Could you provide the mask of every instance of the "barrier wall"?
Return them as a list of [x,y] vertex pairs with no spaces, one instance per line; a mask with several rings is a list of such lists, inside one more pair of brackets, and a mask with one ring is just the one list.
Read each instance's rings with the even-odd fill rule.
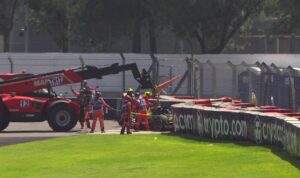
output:
[[181,132],[194,134],[204,138],[223,140],[246,140],[254,142],[261,145],[275,145],[282,148],[292,155],[300,157],[300,121],[296,118],[281,116],[274,113],[264,113],[252,111],[234,110],[219,108],[205,107],[190,105],[187,103],[178,104],[172,105],[172,110],[174,121],[175,132]]

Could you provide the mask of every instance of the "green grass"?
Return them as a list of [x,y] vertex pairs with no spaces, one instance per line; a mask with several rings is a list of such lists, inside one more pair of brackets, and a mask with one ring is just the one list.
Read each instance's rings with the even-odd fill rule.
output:
[[116,177],[141,178],[169,177],[173,178],[180,177],[184,178],[199,177],[263,177],[285,177],[300,177],[300,160],[291,157],[287,154],[279,149],[262,147],[246,143],[232,143],[194,140],[182,137],[163,135],[82,135],[78,136],[52,139],[45,141],[41,141],[0,147],[0,177],[6,178],[13,177],[57,177],[61,178],[70,177],[107,177],[112,178]]

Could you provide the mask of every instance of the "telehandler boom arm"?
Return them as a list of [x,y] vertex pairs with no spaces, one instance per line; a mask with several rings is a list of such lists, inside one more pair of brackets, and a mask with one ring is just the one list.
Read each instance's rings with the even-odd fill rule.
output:
[[0,82],[0,93],[10,93],[14,92],[16,94],[21,94],[41,89],[46,88],[50,85],[52,87],[61,86],[67,84],[79,83],[84,80],[96,78],[96,79],[100,79],[104,76],[113,74],[117,74],[120,72],[131,70],[133,76],[140,84],[142,89],[150,88],[154,88],[152,83],[150,77],[144,69],[141,75],[136,64],[135,63],[120,65],[117,63],[115,63],[110,66],[101,68],[94,66],[87,65],[83,67],[79,67],[75,68],[62,70],[46,73],[28,76],[21,77],[15,79],[7,80]]

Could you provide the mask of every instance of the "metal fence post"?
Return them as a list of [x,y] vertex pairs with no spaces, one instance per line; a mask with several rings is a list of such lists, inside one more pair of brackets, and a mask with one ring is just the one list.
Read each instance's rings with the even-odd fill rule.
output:
[[9,55],[8,60],[10,64],[10,72],[13,73],[14,71],[14,64],[12,59]]
[[[259,91],[256,91],[255,96],[256,94],[257,100],[257,104],[258,106],[262,105],[263,101],[262,103],[263,99],[262,93],[263,89],[263,80],[262,69],[261,64],[257,61],[255,64],[255,66],[261,69],[261,73],[259,77]],[[251,80],[251,82],[253,78],[252,76]],[[261,92],[259,93],[256,92]]]
[[[169,78],[170,80],[173,76],[173,66],[172,64],[169,68]],[[169,86],[169,88],[168,92],[171,93],[173,88],[173,84],[172,82]]]
[[207,64],[211,67],[212,71],[212,81],[213,79],[212,84],[212,96],[215,97],[216,97],[216,69],[213,63],[209,60],[208,59]]
[[203,65],[200,61],[196,59],[195,61],[198,65],[199,77],[199,83],[198,88],[199,86],[197,97],[200,98],[203,96],[203,85],[204,81],[203,72]]
[[257,61],[255,64],[256,66],[260,68],[261,72],[260,79],[260,84],[259,88],[260,88],[259,94],[256,93],[256,96],[260,96],[259,101],[259,105],[266,105],[268,102],[267,96],[268,94],[268,90],[267,92],[268,87],[267,86],[269,81],[269,77],[267,76],[267,72],[268,72],[264,65],[260,63]]
[[153,55],[155,54],[150,54],[150,56],[152,60],[152,67],[153,65],[152,72],[152,79],[154,84],[158,84],[159,82],[159,64],[158,60],[156,56]]
[[273,76],[273,73],[271,69],[266,63],[262,62],[262,65],[264,76],[265,74],[263,84],[265,88],[264,87],[264,91],[263,91],[265,95],[264,100],[266,100],[262,103],[265,105],[269,105],[273,103],[271,101],[272,91],[271,93],[272,89],[272,80],[271,76]]
[[289,100],[289,106],[294,112],[296,109],[296,104],[295,91],[295,87],[294,78],[296,74],[295,73],[294,69],[290,66],[288,66],[288,70],[290,82],[291,92],[289,98],[290,102]]
[[[250,102],[251,94],[253,88],[252,85],[252,77],[250,69],[248,68],[251,66],[244,61],[242,61],[242,63],[238,66],[242,68],[242,70],[238,72],[237,77],[238,79],[239,77],[239,76],[242,72],[246,72],[247,71],[249,75],[248,76],[248,101],[243,101],[246,102]],[[239,83],[237,86],[238,89],[237,96],[238,99],[241,99],[241,94],[239,88]]]
[[248,81],[249,85],[248,87],[249,87],[248,93],[249,91],[248,96],[248,102],[251,102],[251,98],[253,89],[253,82],[252,84],[253,78],[253,74],[250,69],[249,67],[248,69],[249,77]]
[[196,69],[194,65],[194,59],[192,58],[190,58],[190,70],[191,68],[190,75],[190,81],[191,79],[190,84],[190,96],[195,96],[195,74],[197,70]]
[[194,79],[193,84],[194,82],[194,97],[199,98],[200,94],[199,95],[200,91],[200,80],[201,79],[197,78],[201,76],[197,74],[201,71],[200,70],[198,65],[195,65],[196,59],[193,64],[194,68],[194,73],[193,75]]
[[187,65],[188,77],[188,82],[187,91],[187,95],[190,96],[192,95],[193,81],[193,74],[194,72],[193,67],[193,63],[191,58],[186,58]]
[[[79,55],[79,62],[80,60],[82,71],[84,67],[85,65],[84,60],[81,55],[80,57]],[[83,82],[81,82],[80,88],[83,88]]]
[[235,64],[234,66],[233,63],[231,61],[227,61],[227,64],[231,67],[232,71],[232,97],[235,98],[236,98],[237,88],[237,72]]
[[[126,91],[126,87],[125,89],[126,85],[125,80],[126,80],[125,71],[123,71],[122,74],[122,87],[123,91],[122,89],[123,92]],[[126,59],[123,53],[120,53],[121,58],[122,60],[122,64],[125,65],[126,61]]]
[[152,66],[151,64],[152,68],[152,80],[155,85],[157,84],[156,71],[156,65],[154,56],[152,54],[150,55],[152,62]]
[[275,105],[279,105],[279,102],[281,98],[280,93],[281,93],[280,90],[281,90],[280,87],[278,80],[281,75],[281,72],[279,68],[273,63],[272,62],[271,66],[276,72],[277,77],[275,78],[277,78],[276,87],[276,94],[277,98],[275,98]]
[[157,81],[159,84],[160,80],[160,66],[158,58],[155,56],[153,57],[155,57],[156,65],[156,73]]
[[[189,74],[189,69],[188,67],[184,74],[175,88],[171,95],[172,95],[176,94],[179,89],[180,88],[182,84],[188,76]],[[188,58],[184,59],[187,60],[188,60]]]

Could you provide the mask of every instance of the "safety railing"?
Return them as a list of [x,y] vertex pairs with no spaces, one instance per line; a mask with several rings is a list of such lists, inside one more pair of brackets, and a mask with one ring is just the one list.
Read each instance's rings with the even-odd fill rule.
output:
[[[246,102],[250,102],[252,91],[257,96],[257,105],[277,105],[286,108],[291,108],[296,111],[300,111],[300,69],[297,68],[300,64],[297,60],[300,56],[294,55],[193,55],[193,56],[178,54],[145,54],[119,53],[107,54],[61,53],[0,53],[0,72],[4,73],[9,72],[18,72],[24,70],[30,73],[38,74],[58,70],[86,65],[107,66],[113,63],[125,64],[135,62],[140,69],[144,68],[152,75],[153,83],[158,84],[167,80],[178,74],[181,78],[164,89],[164,94],[177,95],[186,95],[193,96],[197,98],[210,98],[224,96],[229,96],[233,98],[241,99]],[[129,87],[139,89],[138,84],[131,75],[130,71],[114,75],[106,76],[101,80],[94,79],[89,82],[93,85],[100,86],[101,90],[109,96],[118,96]],[[58,92],[63,93],[69,92],[69,86],[58,87]],[[281,59],[286,59],[294,65],[281,67],[286,63]]]

